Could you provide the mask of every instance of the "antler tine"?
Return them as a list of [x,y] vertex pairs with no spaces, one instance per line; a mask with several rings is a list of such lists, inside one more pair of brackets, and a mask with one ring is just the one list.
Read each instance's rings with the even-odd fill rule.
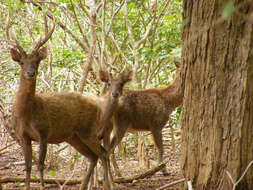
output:
[[45,38],[42,40],[41,41],[41,37],[40,35],[40,39],[36,45],[33,51],[34,52],[38,51],[38,49],[46,43],[51,37],[54,31],[56,23],[55,24],[55,20],[54,20],[52,29],[51,29],[49,33],[45,34]]
[[24,49],[22,47],[18,42],[15,35],[13,35],[14,40],[16,44],[15,45],[17,49],[18,47],[18,51],[19,50],[21,54],[26,55],[26,53]]
[[[10,12],[8,12],[8,14],[6,26],[5,30],[6,36],[8,43],[11,43],[9,44],[13,45],[13,43],[10,38],[9,32],[10,22]],[[11,33],[13,38],[14,38],[15,44],[14,46],[16,46],[20,52],[22,54],[26,55],[26,52],[24,50],[19,44],[17,40],[15,35]]]

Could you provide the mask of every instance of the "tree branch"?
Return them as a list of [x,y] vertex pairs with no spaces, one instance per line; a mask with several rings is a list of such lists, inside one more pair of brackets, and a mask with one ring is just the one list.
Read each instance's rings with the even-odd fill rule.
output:
[[105,35],[108,36],[108,35],[110,31],[115,17],[118,13],[124,4],[125,1],[123,0],[122,1],[119,7],[118,8],[113,14],[109,25],[108,30],[107,30]]
[[153,17],[151,21],[147,27],[146,31],[142,39],[138,41],[137,41],[135,45],[136,49],[139,49],[140,45],[145,42],[151,30],[153,24],[155,20],[155,17]]
[[71,5],[73,9],[74,17],[75,20],[78,26],[80,32],[84,40],[86,39],[86,38],[83,31],[79,21],[76,14],[74,5],[72,0],[70,0]]
[[157,190],[161,190],[165,189],[169,187],[177,184],[185,181],[185,178],[181,179],[180,179],[176,181],[172,182],[161,187],[156,189]]
[[167,162],[165,162],[158,165],[158,166],[151,169],[141,174],[133,176],[133,177],[126,178],[120,177],[122,178],[118,178],[113,181],[116,183],[131,183],[135,180],[137,180],[142,179],[155,174],[155,173],[159,171],[166,166]]
[[[89,47],[87,46],[85,46],[89,44],[87,44],[85,45],[76,35],[69,29],[58,19],[57,22],[60,27],[65,31],[72,36],[72,37],[79,45],[83,50],[83,51],[88,52]],[[39,10],[43,10],[42,6],[38,3],[31,0],[28,0],[27,3],[32,3],[34,6],[39,7]],[[49,7],[46,13],[46,14],[50,19],[55,20],[50,8]]]
[[127,0],[125,0],[124,9],[125,18],[127,27],[128,29],[129,37],[132,45],[136,44],[135,43],[133,32],[131,24],[128,17],[127,2]]
[[[50,184],[57,184],[57,182],[61,184],[64,184],[66,182],[67,185],[72,185],[81,184],[81,180],[75,179],[70,180],[60,179],[52,179],[46,178],[48,179],[44,179],[44,182]],[[25,182],[26,179],[23,177],[3,177],[5,178],[0,178],[0,183],[12,183],[21,182]],[[38,178],[30,178],[31,182],[35,182],[40,183],[40,179]]]
[[88,62],[83,71],[82,79],[81,79],[79,87],[79,92],[82,92],[85,84],[86,84],[86,81],[88,74],[89,71],[93,62],[93,55],[95,50],[96,40],[97,40],[95,27],[96,23],[96,7],[95,0],[90,0],[90,7],[91,11],[90,18],[90,24],[91,42],[89,50]]

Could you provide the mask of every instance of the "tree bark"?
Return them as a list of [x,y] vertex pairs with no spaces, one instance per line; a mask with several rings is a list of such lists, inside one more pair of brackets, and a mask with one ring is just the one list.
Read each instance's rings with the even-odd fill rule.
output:
[[[232,189],[232,183],[226,172],[227,170],[234,180],[238,180],[247,166],[253,158],[253,52],[253,41],[252,22],[247,19],[253,11],[252,1],[240,0],[233,1],[235,5],[235,10],[231,16],[226,19],[222,18],[222,13],[229,0],[221,1],[210,1],[198,0],[190,1],[184,0],[183,7],[183,17],[185,25],[183,27],[183,45],[182,50],[183,66],[181,74],[182,78],[182,86],[184,86],[184,97],[183,110],[181,115],[182,135],[182,154],[181,165],[186,181],[191,180],[194,188],[200,190],[208,189],[209,190],[218,189],[216,190]],[[253,168],[251,167],[242,181],[236,188],[242,190],[253,189]]]

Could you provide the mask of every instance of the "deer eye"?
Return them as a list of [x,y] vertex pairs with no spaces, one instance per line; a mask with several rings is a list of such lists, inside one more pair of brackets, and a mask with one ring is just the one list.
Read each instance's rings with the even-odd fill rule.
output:
[[20,65],[22,66],[24,63],[23,62],[19,62]]
[[111,83],[109,82],[107,84],[109,88],[111,85]]

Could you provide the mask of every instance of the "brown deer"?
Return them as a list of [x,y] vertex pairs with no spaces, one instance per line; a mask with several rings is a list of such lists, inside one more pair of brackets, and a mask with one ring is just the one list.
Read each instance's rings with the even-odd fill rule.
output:
[[[131,80],[132,76],[132,71],[121,75],[116,79],[114,79],[107,73],[101,70],[100,75],[101,80],[109,85],[109,93],[107,97],[107,108],[104,115],[101,119],[102,123],[101,122],[102,127],[98,134],[101,139],[105,134],[105,128],[108,127],[112,116],[113,118],[113,125],[114,135],[110,144],[110,151],[113,151],[114,149],[122,139],[127,131],[150,131],[152,134],[159,153],[158,160],[160,164],[163,160],[163,152],[162,129],[169,119],[171,112],[177,107],[182,104],[183,98],[180,83],[180,74],[177,72],[175,79],[167,88],[155,88],[143,90],[122,89],[125,83]],[[179,70],[180,65],[178,62],[174,63]],[[163,170],[165,176],[167,173],[165,167]],[[108,113],[106,113],[107,109]]]
[[[12,114],[12,124],[15,128],[16,134],[20,140],[23,148],[25,160],[26,174],[26,189],[30,189],[30,179],[32,163],[32,150],[31,141],[39,141],[39,162],[38,167],[40,175],[41,188],[44,188],[43,174],[44,162],[46,155],[48,143],[57,144],[63,142],[67,142],[83,155],[87,157],[90,161],[90,165],[86,175],[84,176],[80,189],[87,189],[88,183],[91,175],[97,163],[98,158],[102,159],[102,163],[104,170],[104,180],[105,178],[104,189],[110,189],[114,187],[109,172],[108,162],[109,158],[107,151],[101,145],[97,136],[97,132],[99,125],[99,121],[101,109],[95,101],[88,97],[86,97],[74,92],[48,93],[41,94],[35,93],[36,87],[36,80],[38,72],[38,68],[41,61],[47,57],[47,48],[43,46],[51,36],[55,27],[55,23],[50,32],[46,34],[45,38],[39,41],[33,51],[28,55],[15,38],[15,47],[10,50],[11,57],[16,62],[18,62],[21,68],[20,77],[20,83],[17,91]],[[6,34],[8,41],[9,33],[9,27],[6,27]]]
[[[123,86],[132,79],[133,72],[131,71],[124,70],[124,71],[120,73],[116,79],[113,78],[111,72],[109,75],[106,71],[100,70],[99,72],[101,81],[106,82],[109,89],[109,93],[99,97],[100,102],[100,106],[101,104],[103,108],[103,114],[101,115],[100,122],[100,126],[101,124],[100,130],[97,134],[102,134],[103,132],[103,139],[108,139],[109,137],[108,133],[112,133],[111,132],[113,128],[112,116],[115,109],[118,105],[118,103],[119,99],[122,94]],[[109,146],[110,142],[106,143],[106,145],[110,150]],[[106,131],[106,135],[104,135],[105,133]],[[102,135],[99,136],[102,137]]]

